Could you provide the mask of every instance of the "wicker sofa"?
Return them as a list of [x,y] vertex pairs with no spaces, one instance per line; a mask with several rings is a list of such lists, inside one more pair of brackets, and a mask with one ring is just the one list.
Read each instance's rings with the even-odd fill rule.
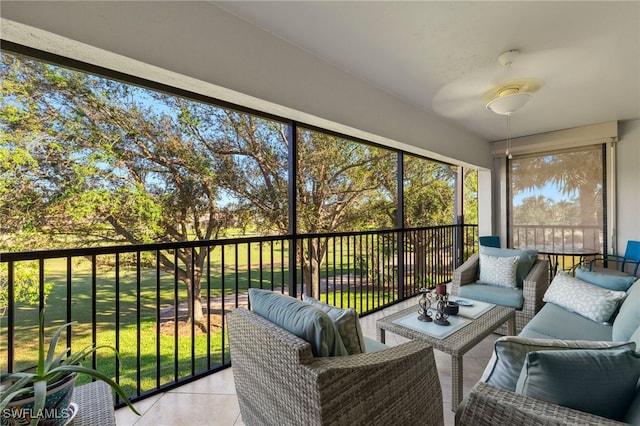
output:
[[[542,298],[549,285],[548,264],[548,260],[537,259],[522,282],[521,295],[521,305],[514,304],[510,306],[516,308],[516,332],[520,332],[523,328],[543,306]],[[487,292],[483,296],[477,292],[470,294],[466,294],[464,286],[474,287],[479,279],[479,273],[480,255],[476,253],[454,271],[450,287],[451,294],[463,297],[468,297],[490,303],[502,304],[495,298],[496,294]],[[505,289],[493,287],[490,290],[501,291],[510,291],[510,289]],[[506,334],[506,327],[503,327],[497,331],[501,334]]]
[[456,420],[456,425],[481,426],[525,426],[532,425],[561,426],[578,425],[582,426],[623,425],[628,423],[619,422],[594,415],[518,394],[510,391],[498,388],[479,381],[474,387],[465,402],[465,406]]
[[309,343],[259,315],[244,308],[238,308],[228,315],[229,339],[234,379],[243,421],[247,425],[417,425],[440,425],[444,424],[442,394],[432,347],[417,340],[367,353],[334,357],[314,357]]
[[[640,391],[636,377],[630,377],[631,384],[623,394],[611,395],[616,400],[625,400],[623,414],[625,423],[589,413],[590,408],[579,410],[523,395],[521,391],[522,377],[526,368],[520,368],[521,364],[514,363],[511,374],[518,377],[518,391],[505,389],[504,369],[498,373],[504,377],[491,377],[493,367],[495,373],[497,359],[515,360],[513,345],[531,345],[525,350],[528,363],[530,351],[562,350],[565,354],[569,351],[586,353],[593,362],[606,363],[606,354],[596,362],[601,353],[595,350],[628,354],[635,364],[634,371],[638,372],[636,349],[640,348],[640,282],[636,281],[626,292],[622,304],[614,314],[613,319],[607,322],[597,322],[578,313],[582,307],[576,304],[574,309],[548,301],[517,337],[501,337],[496,342],[493,356],[481,380],[476,384],[467,398],[461,405],[456,414],[456,424],[473,426],[498,424],[519,426],[536,425],[601,425],[640,424]],[[601,385],[591,381],[595,369],[572,373],[571,366],[562,373],[591,395],[611,393],[606,383],[610,381],[616,386],[618,382],[607,375]],[[554,279],[551,288],[561,278],[569,285],[584,286],[584,281],[562,274]],[[618,371],[624,376],[628,370],[615,363],[608,371]],[[582,390],[576,390],[574,394],[583,399]],[[571,305],[571,299],[567,298],[566,304]],[[593,407],[596,403],[584,403]],[[562,388],[563,393],[572,392]],[[551,296],[544,296],[547,301]]]

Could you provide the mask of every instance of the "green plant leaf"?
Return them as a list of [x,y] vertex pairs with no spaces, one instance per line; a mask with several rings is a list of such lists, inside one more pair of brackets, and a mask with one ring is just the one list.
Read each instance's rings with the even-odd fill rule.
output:
[[[63,330],[76,322],[70,322],[59,327],[54,334],[50,343],[45,364],[45,375],[47,370],[51,368],[51,366],[54,361],[55,352],[57,345],[57,343]],[[68,349],[63,353],[67,353],[69,349]]]
[[38,356],[38,361],[37,372],[40,377],[44,376],[45,365],[44,360],[44,351],[45,353],[44,344],[44,309],[42,309],[40,313],[39,320],[39,328],[38,333],[39,337]]
[[[45,407],[47,388],[47,379],[37,380],[39,381],[34,382],[34,404],[33,408],[35,413],[41,412]],[[37,417],[31,421],[31,426],[36,426],[38,422],[38,418]]]
[[[31,387],[25,387],[32,379],[32,375],[28,373],[24,373],[24,375],[20,375],[12,376],[12,378],[19,378],[14,383],[5,389],[2,390],[3,399],[0,402],[0,412],[4,410],[14,397],[25,394],[31,391]],[[7,380],[13,380],[11,379],[2,379],[3,381]]]
[[49,367],[49,368],[53,368],[59,365],[67,363],[70,358],[70,348],[67,348],[67,349],[59,354],[58,355],[51,363]]
[[[56,356],[55,350],[62,331],[75,322],[68,323],[59,327],[54,334],[45,353],[44,324],[44,308],[40,313],[38,335],[39,333],[38,359],[39,361],[35,373],[27,372],[17,372],[0,374],[0,378],[3,383],[10,381],[14,382],[5,389],[2,389],[2,400],[0,400],[0,411],[6,407],[15,397],[33,391],[34,397],[34,412],[38,413],[44,408],[46,401],[47,386],[63,378],[71,373],[86,374],[95,379],[103,381],[109,385],[136,414],[141,415],[133,406],[128,397],[119,385],[113,380],[102,372],[82,366],[80,362],[85,358],[99,349],[107,348],[113,351],[120,361],[119,352],[112,346],[107,345],[95,346],[89,346],[76,353],[71,353],[69,347]],[[31,426],[36,426],[39,421],[38,417],[31,420]],[[27,386],[32,382],[33,386]]]

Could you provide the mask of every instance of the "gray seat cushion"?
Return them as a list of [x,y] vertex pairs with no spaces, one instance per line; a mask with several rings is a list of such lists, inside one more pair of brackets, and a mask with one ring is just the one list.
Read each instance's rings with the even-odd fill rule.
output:
[[552,303],[546,303],[538,313],[523,329],[518,335],[522,337],[533,338],[548,338],[570,340],[612,341],[612,326],[594,322],[578,314],[569,311]]
[[480,283],[461,285],[458,296],[462,297],[513,308],[521,310],[524,302],[522,289],[518,288],[503,287]]

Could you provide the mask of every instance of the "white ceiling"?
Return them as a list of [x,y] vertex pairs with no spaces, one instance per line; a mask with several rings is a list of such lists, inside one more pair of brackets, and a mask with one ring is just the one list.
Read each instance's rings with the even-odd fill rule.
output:
[[[640,2],[584,1],[513,1],[509,2],[399,1],[299,1],[234,1],[214,4],[312,54],[410,103],[449,118],[475,133],[490,140],[505,139],[506,133],[505,118],[487,110],[482,95],[491,86],[504,81],[522,78],[537,78],[545,83],[523,108],[512,115],[513,136],[527,135],[609,121],[640,119]],[[499,53],[516,48],[522,52],[509,70],[496,61]]]

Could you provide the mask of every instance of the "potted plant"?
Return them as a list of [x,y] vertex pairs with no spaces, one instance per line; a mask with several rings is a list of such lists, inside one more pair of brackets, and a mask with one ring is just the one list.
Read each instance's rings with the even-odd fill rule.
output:
[[62,331],[74,323],[67,323],[58,328],[54,334],[47,348],[45,348],[44,325],[44,311],[42,309],[39,320],[38,363],[34,368],[23,372],[4,373],[0,375],[0,385],[1,389],[0,408],[3,425],[7,419],[11,419],[11,424],[49,425],[54,426],[66,424],[75,413],[70,407],[72,393],[76,378],[78,374],[86,374],[96,379],[106,382],[136,414],[140,414],[133,406],[125,393],[117,383],[100,371],[82,366],[81,362],[89,355],[102,348],[112,349],[119,358],[117,350],[110,346],[90,346],[76,353],[70,353],[70,347],[56,355],[56,347]]

